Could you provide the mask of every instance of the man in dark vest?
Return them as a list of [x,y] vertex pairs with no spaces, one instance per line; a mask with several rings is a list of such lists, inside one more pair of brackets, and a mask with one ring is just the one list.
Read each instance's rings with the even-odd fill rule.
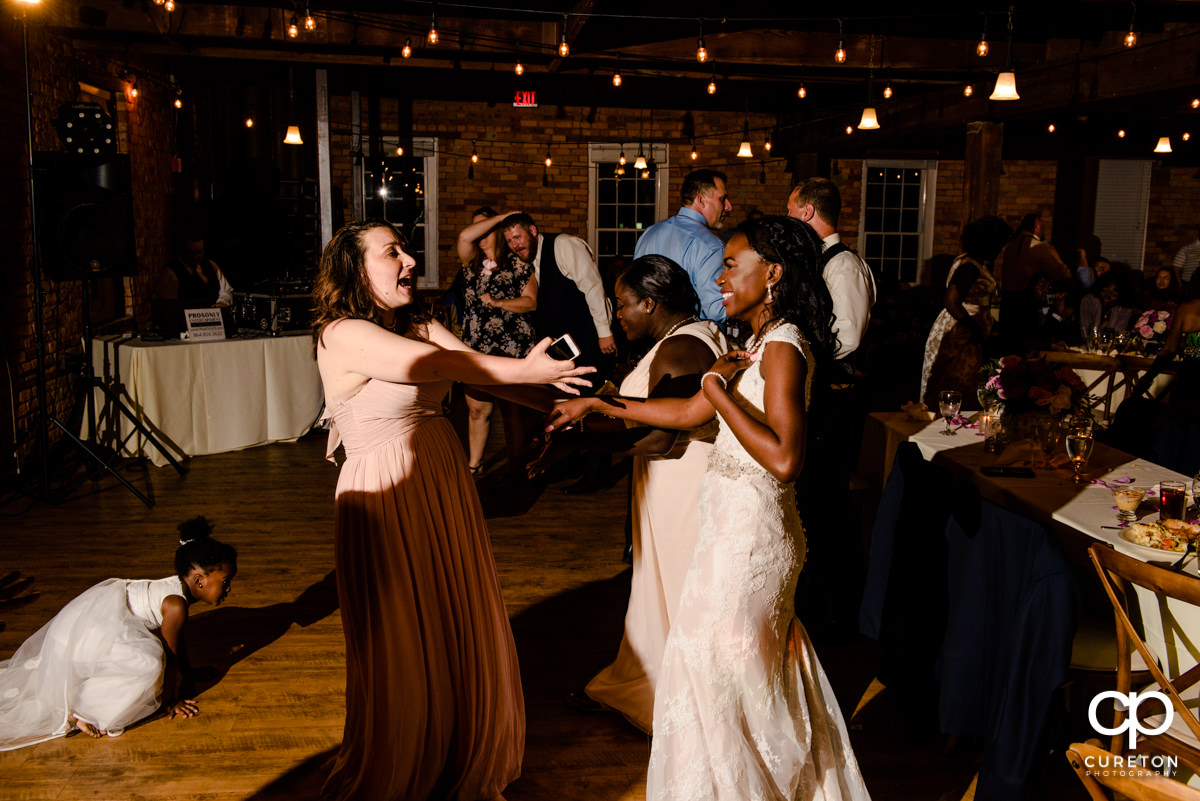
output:
[[177,255],[162,269],[157,280],[156,297],[161,300],[177,300],[186,308],[203,308],[217,306],[231,306],[233,290],[217,264],[205,258],[204,238],[186,235],[181,241]]
[[[566,234],[541,234],[529,214],[519,213],[508,216],[502,225],[506,242],[518,259],[533,266],[538,285],[537,309],[534,313],[534,322],[540,336],[558,337],[569,332],[581,351],[576,365],[596,366],[601,374],[605,355],[615,354],[616,348],[611,329],[611,310],[594,256],[586,243],[580,238]],[[593,375],[593,389],[599,388]]]

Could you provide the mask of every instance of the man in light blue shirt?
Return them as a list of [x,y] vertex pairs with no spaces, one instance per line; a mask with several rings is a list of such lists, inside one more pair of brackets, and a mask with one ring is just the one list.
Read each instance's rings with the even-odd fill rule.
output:
[[650,254],[662,255],[678,263],[688,274],[700,300],[700,317],[720,323],[726,319],[722,297],[715,282],[723,269],[724,244],[712,229],[733,209],[727,194],[725,173],[716,170],[700,169],[686,175],[681,188],[681,207],[677,215],[650,226],[639,239],[635,251],[635,259]]

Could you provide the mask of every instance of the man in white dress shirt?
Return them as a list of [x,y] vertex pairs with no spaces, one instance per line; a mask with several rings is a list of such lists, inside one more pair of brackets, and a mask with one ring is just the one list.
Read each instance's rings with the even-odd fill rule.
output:
[[1179,250],[1174,257],[1173,265],[1180,278],[1181,283],[1185,284],[1192,279],[1193,275],[1200,266],[1200,232],[1194,240]]
[[835,358],[844,360],[858,349],[869,323],[871,306],[875,303],[876,287],[871,270],[857,253],[842,245],[836,227],[841,208],[840,192],[832,181],[824,178],[810,178],[792,190],[787,203],[787,215],[808,223],[823,241],[825,258],[822,274],[832,298],[835,320],[833,329],[839,343]]

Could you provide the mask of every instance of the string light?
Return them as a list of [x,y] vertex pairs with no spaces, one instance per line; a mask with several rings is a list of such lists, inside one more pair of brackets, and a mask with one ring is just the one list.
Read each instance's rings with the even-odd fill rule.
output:
[[838,21],[839,27],[839,40],[837,49],[834,55],[834,60],[839,64],[845,63],[847,56],[844,47],[843,25],[843,21],[840,17]]
[[847,125],[845,129],[845,133],[848,135],[852,134],[854,129],[852,125]]
[[1182,133],[1181,138],[1184,141],[1189,141],[1190,139],[1190,134],[1189,132],[1186,132]]
[[139,91],[136,78],[135,76],[130,76],[130,81],[131,81],[128,93],[131,99],[135,99],[139,96]]
[[247,116],[244,121],[245,127],[249,129],[254,127],[254,120],[252,116]]
[[807,91],[802,81],[798,89],[797,95],[799,99],[805,99],[807,95]]
[[406,38],[406,41],[401,51],[402,57],[406,59],[410,58],[412,54],[411,38]]
[[165,10],[169,13],[173,12],[175,9],[175,4],[174,0],[165,0],[163,5]]
[[472,139],[472,151],[470,159],[472,163],[477,163],[479,160],[479,158],[476,147],[476,140]]
[[620,166],[624,166],[627,162],[626,156],[623,151],[623,144],[622,148],[619,154],[618,163]]
[[976,47],[976,53],[978,57],[987,57],[989,50],[989,45],[987,39],[987,14],[982,12],[983,20],[983,27],[979,42]]
[[558,51],[560,57],[565,58],[570,55],[570,47],[567,38],[566,30],[568,21],[568,17],[564,15],[563,20],[563,24]]
[[1136,13],[1136,2],[1131,2],[1131,17],[1129,29],[1123,40],[1125,48],[1132,48],[1137,44],[1138,36],[1134,28]]
[[299,30],[297,17],[293,15],[288,26],[287,31],[288,37],[293,39],[297,38],[299,34]]
[[698,159],[698,152],[696,148],[694,137],[691,142],[691,149],[690,158],[694,161]]
[[713,74],[707,86],[707,93],[710,95],[714,95],[717,90],[717,86],[715,78],[715,67]]
[[769,131],[765,137],[764,146],[765,151],[770,152],[772,148],[772,144],[771,135]]
[[620,87],[622,84],[622,77],[620,71],[620,55],[618,52],[617,57],[617,64],[612,77],[612,83],[614,87]]
[[552,160],[551,156],[550,147],[548,143],[546,155],[544,161],[545,167],[548,168],[552,165]]
[[316,20],[312,15],[307,3],[306,5],[306,16],[304,22],[305,29],[310,32],[314,31],[316,27]]
[[964,97],[971,97],[973,94],[973,85],[969,84],[964,85],[963,92]]
[[700,64],[706,62],[708,58],[708,52],[706,48],[703,33],[703,19],[699,20],[700,28],[700,34],[698,39],[696,55],[697,60]]
[[[404,149],[402,145],[398,144],[397,145],[395,153],[398,157],[404,155]],[[386,169],[386,164],[385,167]]]
[[1194,109],[1200,108],[1200,98],[1194,98],[1191,102],[1191,107]]
[[1120,129],[1117,133],[1117,137],[1122,139],[1126,137],[1126,132],[1124,129]]
[[650,179],[650,171],[648,168],[641,171],[641,179]]
[[436,4],[434,4],[431,9],[431,21],[429,30],[427,36],[427,40],[430,45],[436,45],[439,40],[439,36],[437,28],[436,9]]
[[893,95],[893,91],[890,85],[890,82],[886,83],[882,94],[885,99],[890,99]]
[[161,6],[164,5],[165,0],[154,0],[155,5]]
[[514,67],[514,71],[517,76],[521,76],[525,73],[525,68],[519,58]]
[[1054,133],[1056,130],[1056,126],[1052,123],[1050,123],[1047,129],[1049,133]]
[[173,104],[176,109],[182,109],[183,105],[183,100],[178,96],[174,99]]
[[647,170],[648,164],[643,151],[641,143],[639,143],[639,151],[634,164],[634,168],[638,170]]

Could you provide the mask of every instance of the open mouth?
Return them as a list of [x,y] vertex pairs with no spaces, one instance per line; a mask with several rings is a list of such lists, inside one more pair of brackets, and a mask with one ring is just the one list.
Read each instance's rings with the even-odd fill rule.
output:
[[406,276],[401,276],[397,282],[397,286],[406,289],[411,290],[412,282],[411,274]]
[[721,293],[723,304],[727,304],[733,297],[733,293],[729,292],[723,292]]

